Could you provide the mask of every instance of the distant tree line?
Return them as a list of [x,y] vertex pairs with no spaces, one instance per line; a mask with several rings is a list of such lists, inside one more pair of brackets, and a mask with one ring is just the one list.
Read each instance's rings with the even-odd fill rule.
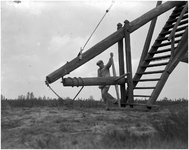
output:
[[104,102],[102,100],[98,101],[93,99],[95,98],[91,95],[89,98],[86,99],[78,98],[77,99],[73,101],[74,100],[68,97],[62,99],[58,98],[50,98],[45,96],[41,97],[42,96],[36,97],[35,97],[33,92],[27,92],[27,94],[25,95],[19,95],[18,98],[12,99],[8,99],[4,97],[6,96],[1,95],[1,104],[3,109],[6,108],[7,105],[11,107],[31,107],[42,106],[55,107],[66,106],[83,107],[89,107],[87,108],[95,107],[99,107],[103,106]]
[[[1,94],[1,100],[57,100],[60,98],[51,98],[44,95],[43,97],[39,96],[40,97],[35,97],[33,92],[27,92],[27,94],[25,95],[19,95],[18,98],[10,99],[6,98],[5,96]],[[76,99],[79,100],[95,100],[93,96],[91,96],[93,95],[89,96],[90,97],[86,99],[78,98]],[[62,98],[68,100],[72,99],[69,97],[65,97],[67,98]],[[102,101],[102,100],[103,99],[99,100]]]
[[[18,98],[14,98],[14,100],[54,100],[57,98],[51,98],[47,97],[44,95],[43,97],[39,96],[40,97],[35,97],[33,92],[27,92],[27,94],[25,95],[19,95]],[[5,96],[1,94],[1,100],[11,100],[13,99],[9,99],[5,97]]]

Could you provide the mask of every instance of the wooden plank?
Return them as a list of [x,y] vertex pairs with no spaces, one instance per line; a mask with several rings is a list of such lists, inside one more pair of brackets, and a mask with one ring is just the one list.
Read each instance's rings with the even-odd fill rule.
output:
[[188,63],[188,51],[183,57],[181,60],[181,62]]
[[[157,20],[157,17],[155,17],[151,22],[148,32],[145,43],[143,49],[139,63],[137,71],[138,69],[139,71],[139,68],[147,55],[150,45],[154,30]],[[158,1],[156,5],[156,7],[160,5],[161,5],[162,1]]]
[[153,71],[143,72],[139,72],[135,74],[153,74],[162,73],[166,70],[159,70],[157,71]]
[[[174,3],[170,3],[166,2],[161,5],[160,5],[149,11],[135,20],[130,23],[130,27],[131,27],[129,31],[132,32],[134,31],[148,22],[154,18],[158,16],[160,15],[158,14],[161,14],[174,7],[181,4],[184,4],[183,0],[182,3],[180,0],[180,4],[178,1],[173,1],[175,2],[171,1]],[[169,2],[171,2],[170,0]]]
[[[188,26],[189,25],[185,25],[185,26],[180,27],[176,29],[176,32],[179,32],[186,29]],[[159,34],[161,35],[166,35],[171,33],[171,29],[170,31],[166,31]]]
[[[70,73],[71,72],[84,64],[95,57],[100,54],[111,46],[113,45],[120,40],[124,38],[124,28],[122,27],[117,31],[112,34],[92,47],[82,54],[82,59],[79,59],[79,57],[77,57],[72,60],[56,70],[47,76],[46,75],[46,80],[49,84],[54,82],[63,76]],[[136,19],[129,24],[130,27],[129,32],[131,33],[133,32],[142,26],[147,23],[155,17],[156,17],[169,10],[177,5],[181,4],[184,2],[176,1],[169,1],[155,8]]]
[[134,97],[152,97],[149,95],[134,95]]
[[124,24],[125,32],[125,45],[126,61],[126,65],[127,73],[129,73],[127,77],[128,79],[128,89],[127,87],[128,95],[128,101],[129,103],[133,103],[134,102],[133,95],[133,87],[132,72],[132,65],[131,58],[132,60],[131,53],[130,39],[129,26],[129,21],[128,20],[124,21],[125,25]]
[[64,78],[62,82],[64,86],[93,86],[106,85],[110,85],[123,84],[127,81],[126,80],[125,78],[121,78],[121,79],[116,81],[117,78],[120,78],[118,77],[102,77],[86,78],[72,78],[68,77],[70,78]]
[[133,89],[155,89],[155,87],[136,87]]
[[[166,43],[156,44],[158,45],[153,45],[153,47],[161,47],[171,45],[171,42],[164,42]],[[175,44],[180,42],[180,40],[175,40]]]
[[136,106],[140,106],[153,107],[160,107],[157,105],[153,105],[147,104],[135,103],[127,103],[124,105],[131,105]]
[[[171,50],[171,48],[167,48],[169,49],[157,50],[159,51],[152,51],[148,53],[150,54],[157,54],[166,52],[170,52]],[[175,46],[175,48],[176,48],[176,47]]]
[[[122,39],[118,41],[118,55],[119,65],[119,69],[120,77],[125,74],[124,58],[124,56],[123,43],[123,39]],[[126,89],[125,84],[121,84],[120,87],[121,99],[121,103],[126,103]],[[117,30],[119,30],[122,26],[122,25],[120,22],[117,26]]]
[[153,79],[143,79],[132,81],[135,82],[142,82],[155,81],[159,81],[161,79],[159,78],[155,78]]
[[171,57],[171,55],[163,55],[165,56],[161,56],[150,58],[145,59],[145,61],[155,61],[167,59]]
[[[118,85],[116,83],[115,88],[115,89],[117,97],[118,102],[118,106],[121,107],[120,102],[120,98],[118,89]],[[112,56],[112,65],[113,77],[116,77],[116,72],[113,58]],[[117,81],[116,79],[115,81]]]
[[[188,23],[188,20],[183,20],[185,21],[181,21],[179,24],[179,26],[184,25]],[[173,28],[175,24],[170,24],[172,25],[169,25],[163,28],[165,29],[169,29]],[[167,38],[168,38],[168,37],[167,36]]]
[[152,67],[163,66],[168,64],[168,62],[164,62],[166,63],[158,63],[156,64],[144,65],[140,67]]

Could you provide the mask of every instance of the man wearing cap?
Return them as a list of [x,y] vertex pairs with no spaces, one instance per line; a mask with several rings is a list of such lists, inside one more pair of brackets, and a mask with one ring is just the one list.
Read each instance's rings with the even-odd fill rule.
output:
[[[98,73],[98,77],[110,77],[110,73],[109,68],[111,67],[113,59],[112,60],[113,56],[113,53],[110,53],[110,57],[108,62],[105,66],[104,63],[102,60],[100,60],[96,63],[97,65],[98,67],[99,65]],[[101,90],[102,98],[105,104],[106,108],[106,110],[109,110],[108,103],[108,101],[114,101],[112,102],[117,103],[117,101],[113,96],[108,93],[110,86],[111,85],[100,85],[99,87]]]

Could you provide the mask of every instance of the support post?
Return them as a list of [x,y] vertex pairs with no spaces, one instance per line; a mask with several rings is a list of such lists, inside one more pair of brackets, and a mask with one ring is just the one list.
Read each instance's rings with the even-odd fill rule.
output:
[[[119,70],[120,76],[124,75],[125,74],[124,63],[124,56],[123,43],[123,39],[122,39],[118,41],[118,54],[119,66]],[[126,103],[126,91],[125,84],[121,84],[120,87],[121,98],[121,102],[119,103]],[[120,23],[118,23],[117,28],[118,31],[121,27],[122,29],[122,24]]]
[[[119,92],[118,89],[118,85],[116,83],[115,88],[115,89],[117,97],[118,102],[118,106],[121,107],[120,100]],[[113,57],[112,59],[112,66],[113,76],[116,77],[116,73]],[[116,78],[116,80],[117,80],[117,79]]]
[[[147,55],[151,41],[153,34],[155,26],[157,21],[157,17],[156,17],[151,21],[150,25],[146,39],[143,49],[141,57],[139,63],[138,68],[139,70],[139,68],[141,65],[141,64]],[[156,7],[160,5],[161,5],[162,1],[158,1],[156,5]]]
[[132,73],[132,69],[131,54],[130,39],[129,25],[129,21],[128,20],[124,21],[125,25],[124,26],[125,40],[125,44],[126,60],[126,67],[128,75],[127,77],[128,79],[128,84],[127,91],[128,95],[127,95],[128,97],[127,102],[130,103],[134,103],[133,94],[133,86]]

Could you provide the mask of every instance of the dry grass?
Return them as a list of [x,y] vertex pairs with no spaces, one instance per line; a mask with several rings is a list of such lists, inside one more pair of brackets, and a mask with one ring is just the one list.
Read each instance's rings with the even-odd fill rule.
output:
[[[2,110],[1,123],[1,142],[2,148],[17,149],[75,149],[111,149],[113,148],[126,149],[188,149],[188,100],[183,100],[173,101],[165,100],[161,101],[166,105],[149,111],[144,107],[125,108],[120,110],[116,107],[110,111],[104,111],[99,104],[94,101],[88,101],[81,100],[75,105],[74,109],[66,107],[60,101],[56,100],[48,101],[46,104],[45,101],[36,101],[26,104],[27,100],[13,101],[8,101],[8,107]],[[93,106],[94,104],[94,108],[90,108]]]
[[[170,110],[169,116],[165,118],[161,116],[159,121],[150,120],[152,127],[157,131],[153,134],[143,134],[139,136],[139,135],[132,134],[127,128],[122,131],[122,132],[114,130],[106,133],[103,137],[102,142],[101,140],[101,145],[103,145],[103,148],[108,149],[112,148],[119,149],[187,149],[188,147],[188,110],[189,109],[185,108],[178,111],[172,110]],[[140,124],[137,125],[140,126]]]

